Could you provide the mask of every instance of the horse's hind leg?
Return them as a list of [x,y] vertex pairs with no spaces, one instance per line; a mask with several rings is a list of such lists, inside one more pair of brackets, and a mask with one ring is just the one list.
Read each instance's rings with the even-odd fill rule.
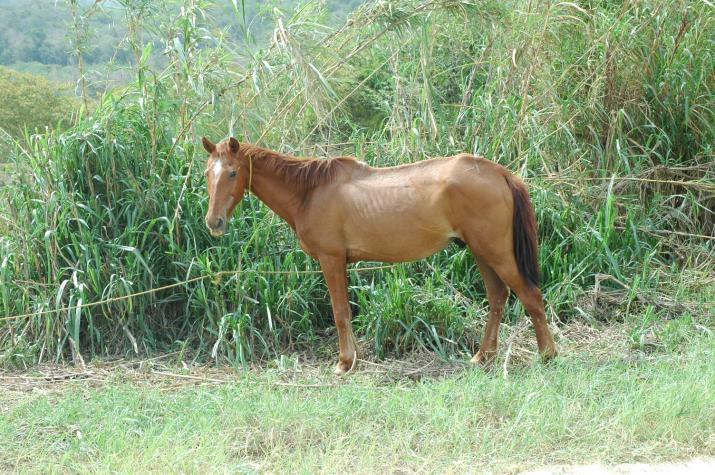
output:
[[475,256],[476,261],[485,284],[490,309],[487,323],[485,327],[483,338],[479,349],[475,356],[472,358],[472,362],[487,365],[492,362],[496,354],[498,345],[499,327],[503,316],[505,304],[509,294],[508,288],[494,270],[488,265]]
[[[487,287],[488,297],[491,309],[489,319],[480,351],[471,361],[488,361],[486,351],[496,351],[496,338],[498,334],[498,322],[495,326],[491,320],[499,322],[502,316],[504,304],[502,302],[497,321],[493,313],[494,305],[490,296],[490,285],[494,286],[496,279],[513,291],[522,303],[531,318],[535,330],[538,348],[543,357],[548,359],[556,356],[556,348],[550,331],[546,322],[544,305],[541,292],[538,287],[530,285],[520,273],[512,251],[502,246],[495,240],[491,241],[484,239],[479,240],[476,235],[467,241],[476,258]],[[490,330],[495,332],[493,340],[488,340]],[[489,271],[483,269],[488,267]],[[481,348],[485,348],[484,353]]]
[[531,319],[535,330],[538,348],[543,358],[548,359],[555,357],[557,353],[555,344],[551,333],[546,322],[545,311],[542,295],[540,289],[536,286],[530,285],[520,273],[513,258],[507,259],[498,264],[494,264],[494,270],[511,289],[523,304]]

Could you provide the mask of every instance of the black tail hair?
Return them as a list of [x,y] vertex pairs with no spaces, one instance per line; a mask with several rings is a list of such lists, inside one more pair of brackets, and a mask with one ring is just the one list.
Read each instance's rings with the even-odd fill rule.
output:
[[506,180],[512,192],[514,206],[513,227],[513,239],[514,251],[518,269],[530,286],[539,287],[540,271],[538,260],[538,231],[534,209],[525,185],[507,175]]

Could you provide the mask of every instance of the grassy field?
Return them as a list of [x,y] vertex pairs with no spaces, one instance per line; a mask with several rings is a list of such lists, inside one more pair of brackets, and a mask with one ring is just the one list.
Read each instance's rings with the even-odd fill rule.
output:
[[[333,2],[307,2],[297,11],[265,11],[271,43],[238,46],[230,39],[250,28],[235,1],[235,16],[216,22],[208,1],[185,0],[177,13],[175,2],[122,2],[125,37],[115,55],[132,59],[125,72],[135,81],[109,91],[68,120],[29,127],[33,109],[5,101],[6,117],[17,117],[14,137],[1,136],[0,193],[0,472],[341,472],[509,472],[561,462],[621,462],[667,460],[715,454],[715,74],[715,16],[710,2],[644,0],[636,2],[561,2],[445,0],[385,0],[364,2],[343,26],[325,22]],[[301,157],[352,155],[373,166],[391,166],[465,152],[481,154],[505,166],[527,182],[538,219],[543,295],[562,356],[547,366],[536,360],[533,332],[520,304],[512,303],[505,314],[499,358],[491,371],[466,366],[482,336],[487,311],[484,287],[470,252],[451,246],[422,261],[350,274],[350,298],[363,361],[357,373],[337,381],[331,374],[337,347],[329,297],[317,264],[302,251],[291,229],[254,197],[243,200],[224,239],[212,239],[204,224],[207,202],[202,135],[216,141],[229,136]],[[91,49],[93,7],[84,5],[67,35],[78,60]],[[7,89],[22,101],[32,101],[25,88]]]
[[181,364],[176,354],[145,361],[96,362],[86,367],[40,367],[29,373],[2,373],[0,395],[0,470],[27,473],[166,473],[249,473],[260,472],[341,473],[479,472],[506,473],[557,463],[600,463],[649,462],[715,455],[715,340],[711,319],[692,319],[665,327],[648,327],[648,346],[637,345],[646,321],[642,317],[597,328],[577,321],[562,327],[558,337],[563,356],[545,366],[532,358],[532,330],[523,325],[505,331],[509,349],[489,372],[469,366],[462,361],[446,362],[423,352],[398,361],[362,362],[358,373],[338,380],[331,375],[332,361],[304,363],[295,358],[282,358],[264,367],[243,371]]

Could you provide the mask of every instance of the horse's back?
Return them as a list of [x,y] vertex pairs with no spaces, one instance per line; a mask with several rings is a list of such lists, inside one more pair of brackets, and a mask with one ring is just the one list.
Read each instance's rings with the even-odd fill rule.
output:
[[467,200],[478,198],[473,182],[481,182],[498,171],[490,161],[479,157],[464,154],[451,157],[437,158],[397,167],[381,168],[370,167],[356,162],[345,168],[344,173],[332,183],[314,191],[306,213],[306,220],[302,228],[306,247],[310,247],[311,239],[339,243],[346,248],[349,260],[407,261],[423,258],[446,246],[452,237],[460,237],[460,215],[470,208],[479,209],[479,203],[459,204]]

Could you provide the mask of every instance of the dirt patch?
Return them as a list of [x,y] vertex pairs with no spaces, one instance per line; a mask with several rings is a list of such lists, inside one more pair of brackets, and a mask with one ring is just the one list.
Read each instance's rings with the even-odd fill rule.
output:
[[360,360],[355,373],[349,378],[337,378],[332,374],[333,360],[314,360],[302,361],[298,358],[293,358],[282,368],[275,365],[254,365],[243,371],[228,366],[190,365],[176,360],[177,354],[173,353],[141,360],[107,360],[97,359],[85,365],[39,365],[26,371],[0,370],[0,404],[4,396],[10,398],[19,393],[59,393],[68,388],[80,384],[85,387],[101,387],[113,384],[119,381],[137,386],[162,390],[172,390],[187,386],[226,384],[240,381],[249,384],[256,383],[255,375],[262,372],[271,372],[275,376],[270,384],[291,387],[331,387],[357,380],[377,384],[393,384],[400,381],[417,381],[425,379],[436,379],[453,376],[472,368],[468,362],[448,362],[427,351],[417,351],[400,360],[387,359],[379,361]]
[[523,472],[519,475],[636,475],[651,475],[710,474],[715,473],[715,458],[699,458],[693,460],[678,462],[648,464],[644,463],[621,464],[617,465],[609,466],[598,464],[581,465],[559,466],[551,466]]

